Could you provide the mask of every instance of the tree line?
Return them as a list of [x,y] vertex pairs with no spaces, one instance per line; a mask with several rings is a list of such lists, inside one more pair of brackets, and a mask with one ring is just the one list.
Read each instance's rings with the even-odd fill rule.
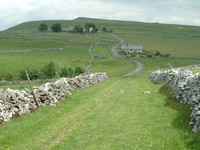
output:
[[[61,32],[62,31],[62,27],[61,27],[60,23],[55,23],[51,26],[51,30],[54,32]],[[48,30],[48,25],[44,23],[41,23],[38,28],[39,31],[44,32]]]
[[[98,32],[98,29],[94,23],[85,23],[84,27],[83,25],[75,25],[72,30],[68,31],[70,32],[79,33],[94,33]],[[51,26],[51,30],[54,32],[59,32],[63,31],[61,26],[60,23],[55,23]],[[48,25],[44,23],[41,23],[38,28],[39,31],[44,32],[48,30]],[[103,27],[102,30],[104,32],[108,32],[112,33],[114,31],[110,29],[111,30],[107,30],[106,27]]]

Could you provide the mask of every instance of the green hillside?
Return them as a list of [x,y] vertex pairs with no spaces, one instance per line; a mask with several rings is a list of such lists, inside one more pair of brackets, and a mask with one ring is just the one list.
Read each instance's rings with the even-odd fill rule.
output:
[[[78,66],[86,70],[90,62],[93,62],[89,72],[105,72],[109,75],[109,80],[77,91],[73,91],[71,96],[61,101],[56,107],[46,106],[39,108],[39,110],[23,116],[18,117],[7,123],[0,125],[0,150],[25,150],[29,149],[34,150],[42,149],[61,150],[116,150],[121,149],[130,150],[135,149],[142,150],[151,149],[159,150],[163,149],[176,150],[200,150],[200,133],[193,133],[188,125],[190,120],[190,110],[189,106],[178,103],[170,94],[171,92],[165,84],[155,84],[150,81],[149,77],[149,73],[159,68],[164,69],[170,69],[168,63],[175,67],[200,64],[200,27],[196,26],[174,25],[164,24],[109,20],[85,18],[78,18],[74,20],[54,20],[25,22],[0,33],[0,79],[4,81],[4,75],[18,81],[19,72],[29,69],[40,70],[50,62],[54,62],[56,70],[60,75],[62,68],[69,67],[74,68]],[[178,58],[142,58],[136,59],[116,56],[112,50],[122,42],[135,45],[142,45],[145,50],[153,53],[158,51],[165,55],[167,53]],[[38,26],[42,23],[46,23],[49,27],[54,23],[60,23],[63,29],[76,25],[83,25],[88,22],[92,22],[98,27],[100,32],[83,34],[64,32],[55,33],[49,30],[46,32],[38,32]],[[29,86],[27,84],[21,85],[17,84],[5,85],[0,83],[0,88],[22,89]],[[143,65],[142,70],[130,77],[122,77],[138,68],[138,65],[132,61],[137,61]],[[101,32],[103,27],[113,30],[113,34],[110,34]],[[150,91],[150,94],[144,94],[144,91]],[[197,68],[194,73],[200,72]]]
[[15,26],[6,30],[7,31],[12,32],[10,31],[17,32],[37,32],[38,27],[41,23],[45,23],[49,26],[50,26],[55,23],[60,23],[63,28],[65,28],[79,24],[80,25],[84,25],[85,23],[92,22],[97,25],[101,30],[103,26],[104,27],[111,28],[116,32],[114,33],[129,33],[127,34],[136,33],[188,33],[186,32],[192,33],[190,32],[199,33],[200,31],[200,27],[196,26],[176,25],[165,24],[153,23],[135,22],[131,21],[127,21],[107,20],[99,19],[85,18],[81,17],[73,20],[48,20],[36,21],[26,22]]
[[172,25],[168,24],[150,23],[125,21],[106,20],[100,19],[80,18],[76,18],[78,19],[70,20],[34,21],[23,23],[9,29],[5,32],[25,32],[38,33],[38,26],[43,22],[48,24],[50,33],[50,26],[54,23],[60,23],[64,30],[71,26],[79,25],[83,25],[86,23],[91,22],[95,24],[99,29],[99,31],[102,31],[102,28],[105,27],[108,29],[112,29],[114,34],[116,34],[124,39],[126,43],[137,45],[142,45],[145,50],[154,53],[158,51],[162,53],[168,53],[172,56],[179,57],[200,57],[200,26]]

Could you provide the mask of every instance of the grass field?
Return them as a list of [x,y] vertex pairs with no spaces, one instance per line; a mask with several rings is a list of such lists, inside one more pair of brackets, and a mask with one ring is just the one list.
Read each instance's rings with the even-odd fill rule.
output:
[[200,34],[199,34],[193,33],[195,34],[160,34],[154,35],[149,34],[137,35],[125,35],[127,36],[121,35],[121,36],[124,40],[131,44],[136,45],[142,45],[144,49],[145,50],[154,53],[157,51],[158,51],[163,54],[169,53],[171,56],[180,57],[194,57],[199,58],[200,56],[200,44],[199,40],[200,38]]
[[[199,149],[199,133],[195,134],[191,132],[188,126],[189,120],[189,106],[180,104],[175,100],[169,96],[169,92],[165,85],[154,85],[147,77],[149,73],[144,71],[134,77],[128,78],[123,78],[115,76],[111,76],[110,80],[101,83],[82,90],[73,92],[73,95],[60,103],[57,107],[47,107],[42,108],[38,111],[14,120],[0,127],[0,133],[1,149],[17,149],[24,150],[29,148],[34,149],[86,149],[141,149],[175,149],[179,150],[194,149]],[[110,67],[103,62],[98,64],[95,68],[99,66],[104,66],[105,71],[117,73],[116,68]],[[145,64],[147,70],[151,70],[149,62]],[[143,92],[147,90],[152,92],[147,96]],[[129,69],[128,64],[125,69]],[[161,65],[165,66],[165,62]],[[192,62],[186,62],[189,64]]]
[[109,46],[105,45],[107,46],[103,46],[97,45],[99,46],[95,45],[94,45],[92,49],[92,55],[94,56],[107,57],[111,57],[111,52],[110,54]]
[[[0,125],[0,150],[41,150],[45,149],[60,150],[103,150],[117,150],[121,149],[130,150],[134,149],[143,150],[149,149],[158,150],[164,149],[175,150],[200,150],[200,133],[194,133],[189,129],[190,114],[190,110],[189,106],[178,103],[175,99],[170,96],[170,92],[164,84],[153,84],[149,78],[149,73],[158,69],[170,69],[168,63],[175,67],[199,64],[199,60],[193,59],[138,59],[144,66],[143,70],[139,73],[131,77],[121,77],[121,75],[128,73],[136,68],[136,64],[125,60],[113,58],[106,59],[94,60],[93,65],[90,72],[106,72],[109,76],[110,80],[77,91],[73,91],[72,95],[66,99],[62,100],[59,105],[55,107],[45,106],[36,111],[24,116],[15,119],[3,125]],[[141,44],[144,48],[153,51],[159,49],[164,53],[174,54],[176,56],[199,57],[199,45],[198,41],[199,37],[200,27],[176,25],[167,25],[154,23],[150,24],[139,22],[128,22],[81,18],[71,21],[45,21],[49,25],[56,22],[60,22],[64,28],[77,24],[88,22],[93,22],[98,25],[100,31],[103,26],[113,29],[115,34],[119,36],[127,42],[131,44]],[[50,61],[54,62],[58,71],[63,67],[73,67],[80,66],[86,69],[90,58],[88,54],[89,44],[87,48],[78,48],[55,51],[45,51],[26,53],[10,53],[0,54],[0,74],[9,73],[17,76],[20,71],[28,68],[35,69],[40,69]],[[49,31],[45,33],[41,33],[37,31],[38,25],[44,21],[35,21],[21,24],[4,32],[0,33],[0,36],[8,36],[23,37],[30,36],[48,38],[56,38],[84,42],[100,43],[105,45],[94,45],[92,49],[92,56],[111,57],[109,49],[109,45],[115,45],[118,41],[108,34],[100,33],[86,35],[82,34],[64,33],[53,33]],[[53,46],[57,47],[66,44],[65,41],[29,39],[20,38],[9,41],[7,45],[12,49],[39,48]],[[6,85],[0,87],[4,89],[8,87],[16,89],[21,89],[29,86],[26,85]],[[6,49],[5,39],[0,39],[0,49]],[[179,33],[183,32],[186,34],[167,34],[170,33]],[[150,94],[144,94],[144,91],[150,91]],[[75,46],[80,46],[80,43],[75,43]]]
[[73,48],[71,49],[62,50],[48,51],[33,52],[21,53],[10,53],[0,54],[0,74],[9,73],[14,75],[18,75],[20,71],[22,71],[28,69],[38,69],[38,70],[42,68],[52,60],[55,64],[58,71],[63,67],[74,67],[79,66],[85,68],[86,68],[87,65],[89,61],[88,50],[88,48]]
[[21,39],[23,38],[17,39],[12,39],[7,38],[5,39],[0,39],[0,43],[1,45],[0,50],[24,50],[37,49],[54,48],[72,47],[74,47],[79,46],[77,47],[89,46],[88,44],[80,43],[77,45],[78,44],[74,42],[70,42],[64,41],[66,42],[55,40],[49,40],[31,39]]

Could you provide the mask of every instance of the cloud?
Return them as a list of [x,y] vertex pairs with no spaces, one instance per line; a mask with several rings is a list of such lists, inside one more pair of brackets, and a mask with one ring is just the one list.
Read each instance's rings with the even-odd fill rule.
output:
[[98,18],[119,20],[140,21],[171,23],[187,24],[200,25],[199,20],[200,9],[198,7],[195,0],[168,0],[166,1],[154,0],[99,0],[51,0],[0,0],[0,18],[1,22],[0,26],[0,30],[4,29],[22,22],[34,20],[39,20],[62,19],[73,19],[77,17],[87,17]]

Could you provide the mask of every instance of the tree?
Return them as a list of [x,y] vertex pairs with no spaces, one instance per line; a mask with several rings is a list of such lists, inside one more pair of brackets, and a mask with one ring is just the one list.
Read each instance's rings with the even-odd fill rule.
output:
[[104,27],[102,28],[103,32],[107,32],[107,31],[106,27]]
[[86,22],[85,27],[86,32],[94,33],[98,31],[98,28],[95,27],[97,26],[93,23],[87,23]]
[[54,32],[58,32],[62,31],[62,28],[60,24],[58,23],[56,23],[51,26],[51,30]]
[[83,27],[79,26],[81,25],[76,25],[74,28],[74,32],[81,33],[83,33]]
[[49,30],[48,29],[48,28],[47,24],[43,23],[41,25],[40,23],[38,30],[42,32]]
[[55,71],[56,71],[54,62],[51,62],[45,66],[41,71],[43,74],[44,78],[46,78],[50,79],[55,77]]
[[158,51],[153,55],[158,56],[160,56],[160,52]]

